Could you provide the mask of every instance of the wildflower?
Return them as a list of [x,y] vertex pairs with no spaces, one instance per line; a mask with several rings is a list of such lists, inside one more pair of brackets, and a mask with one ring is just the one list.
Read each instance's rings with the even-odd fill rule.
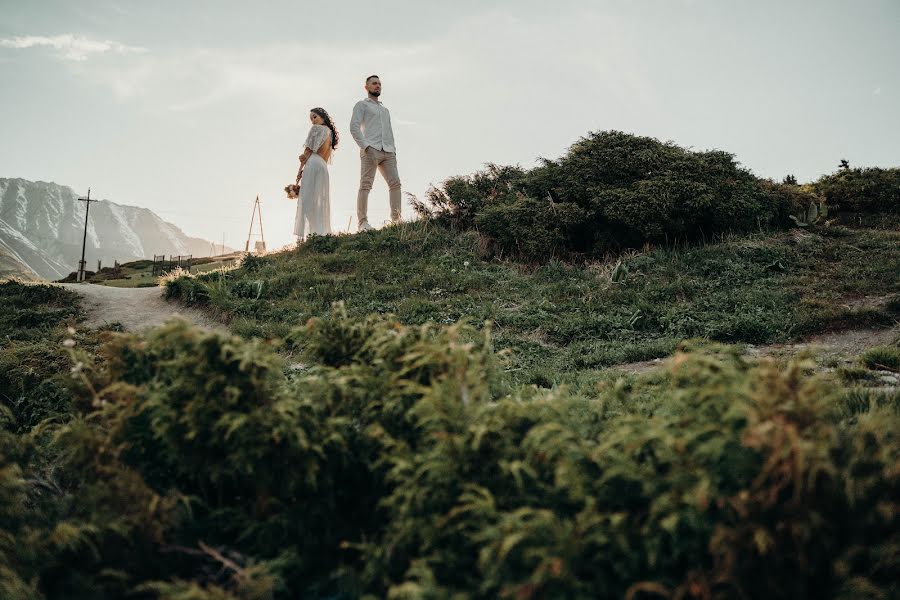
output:
[[76,331],[75,328],[70,326],[70,327],[67,328],[67,333],[70,335],[75,335]]
[[76,344],[75,340],[70,338],[66,338],[62,343],[62,345],[66,348],[73,348]]
[[464,267],[468,268],[470,264],[470,262],[468,261],[464,261]]
[[82,372],[84,366],[84,362],[78,361],[71,369],[71,371],[72,375],[76,375]]

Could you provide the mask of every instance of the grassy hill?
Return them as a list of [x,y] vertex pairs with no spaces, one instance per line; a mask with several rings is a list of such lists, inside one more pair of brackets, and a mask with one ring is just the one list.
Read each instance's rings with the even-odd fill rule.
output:
[[884,326],[897,321],[900,309],[900,231],[834,227],[726,237],[720,241],[677,248],[648,249],[581,264],[552,261],[541,266],[501,260],[481,260],[478,233],[458,232],[421,221],[362,235],[315,238],[291,252],[259,258],[249,256],[240,268],[175,280],[167,286],[167,295],[187,303],[206,306],[230,320],[232,330],[244,336],[283,337],[310,317],[328,315],[334,302],[343,302],[349,315],[362,317],[371,313],[392,314],[403,324],[452,323],[465,319],[479,328],[489,320],[496,348],[510,350],[508,370],[515,383],[551,384],[570,380],[573,374],[671,354],[681,339],[701,338],[730,343],[761,344],[796,340],[812,333],[851,327]]
[[[0,596],[14,600],[100,599],[273,600],[580,598],[891,598],[900,596],[900,339],[881,334],[896,332],[900,311],[900,232],[893,226],[900,170],[848,171],[825,179],[822,190],[758,180],[721,152],[697,153],[615,132],[582,140],[569,155],[528,172],[508,167],[455,179],[433,194],[430,218],[359,235],[317,237],[285,252],[166,281],[169,299],[203,307],[228,321],[234,335],[204,332],[179,322],[142,334],[82,328],[78,297],[57,287],[9,282],[0,285]],[[855,351],[819,362],[802,355],[760,360],[746,346],[796,341],[823,331],[855,335]],[[886,219],[817,219],[823,194],[857,210],[891,213]],[[637,373],[608,367],[671,354],[664,368]],[[665,239],[670,223],[682,244]],[[806,226],[789,229],[790,215]]]
[[[5,426],[0,432],[0,561],[8,598],[124,597],[213,599],[407,597],[650,597],[709,589],[712,597],[889,597],[897,592],[891,548],[896,547],[900,392],[884,387],[879,372],[900,369],[900,346],[868,351],[853,368],[816,376],[809,362],[779,366],[741,359],[739,348],[684,343],[667,370],[637,376],[595,372],[559,341],[531,340],[536,321],[553,336],[569,331],[559,307],[633,305],[650,292],[672,286],[701,307],[703,294],[764,308],[787,296],[769,330],[727,329],[728,309],[699,311],[694,323],[733,335],[791,337],[806,329],[887,322],[896,307],[894,282],[872,261],[845,275],[849,263],[825,251],[835,238],[818,234],[751,236],[679,251],[654,251],[630,256],[626,279],[601,265],[528,267],[479,261],[472,238],[413,224],[361,236],[318,239],[286,255],[247,260],[240,269],[176,281],[172,289],[232,313],[245,334],[280,330],[315,311],[325,314],[288,333],[289,343],[206,334],[176,323],[144,336],[68,329],[80,316],[76,296],[62,289],[13,283],[0,284],[6,338],[0,345],[0,385]],[[362,317],[361,301],[403,304],[399,276],[451,290],[424,307],[432,311],[489,304],[484,314],[506,316],[492,334],[456,324],[411,326],[377,316]],[[363,295],[345,297],[347,311],[332,312],[305,287],[285,286],[285,304],[263,293],[287,270],[293,283],[341,281],[325,267],[341,264],[341,274],[373,283]],[[896,262],[895,233],[841,230],[842,240]],[[545,391],[516,383],[554,372],[536,356],[555,362],[576,385]],[[384,267],[388,249],[402,268],[358,271],[346,266]],[[657,337],[637,337],[616,348],[652,347]],[[513,352],[499,361],[491,346],[501,342]],[[801,281],[819,291],[797,296]],[[460,272],[467,286],[446,283]],[[828,302],[830,284],[843,303]],[[424,320],[420,309],[403,317]],[[440,266],[425,271],[428,256]],[[576,312],[577,322],[597,322]],[[760,273],[764,287],[750,285]]]

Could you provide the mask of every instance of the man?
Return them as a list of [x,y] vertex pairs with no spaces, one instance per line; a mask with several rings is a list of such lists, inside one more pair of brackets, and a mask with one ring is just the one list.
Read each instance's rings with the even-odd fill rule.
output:
[[368,197],[373,185],[376,169],[381,173],[389,187],[390,216],[393,224],[399,223],[401,214],[401,184],[397,167],[396,152],[389,111],[379,100],[381,93],[382,85],[377,75],[371,75],[366,79],[365,86],[367,98],[358,102],[354,107],[350,127],[351,135],[361,149],[361,176],[357,202],[358,231],[365,231],[373,229],[369,223],[367,213]]

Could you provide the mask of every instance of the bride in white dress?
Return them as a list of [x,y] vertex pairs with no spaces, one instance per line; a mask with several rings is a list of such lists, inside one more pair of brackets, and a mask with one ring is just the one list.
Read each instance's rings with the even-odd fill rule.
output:
[[330,186],[328,166],[331,162],[332,151],[338,146],[339,136],[328,113],[322,108],[313,108],[309,115],[312,126],[306,139],[303,153],[299,158],[301,164],[296,180],[300,185],[299,197],[293,233],[302,241],[311,234],[324,235],[331,233],[330,203]]

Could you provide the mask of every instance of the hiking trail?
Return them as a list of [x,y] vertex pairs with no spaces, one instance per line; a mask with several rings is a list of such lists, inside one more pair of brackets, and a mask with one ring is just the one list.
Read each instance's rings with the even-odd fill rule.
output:
[[214,319],[205,311],[188,307],[176,302],[169,302],[163,299],[163,287],[127,288],[120,288],[95,284],[77,283],[57,284],[83,297],[83,307],[87,316],[82,326],[94,328],[115,323],[121,324],[124,329],[130,331],[141,331],[161,325],[173,318],[181,318],[206,330],[227,333],[227,327]]

